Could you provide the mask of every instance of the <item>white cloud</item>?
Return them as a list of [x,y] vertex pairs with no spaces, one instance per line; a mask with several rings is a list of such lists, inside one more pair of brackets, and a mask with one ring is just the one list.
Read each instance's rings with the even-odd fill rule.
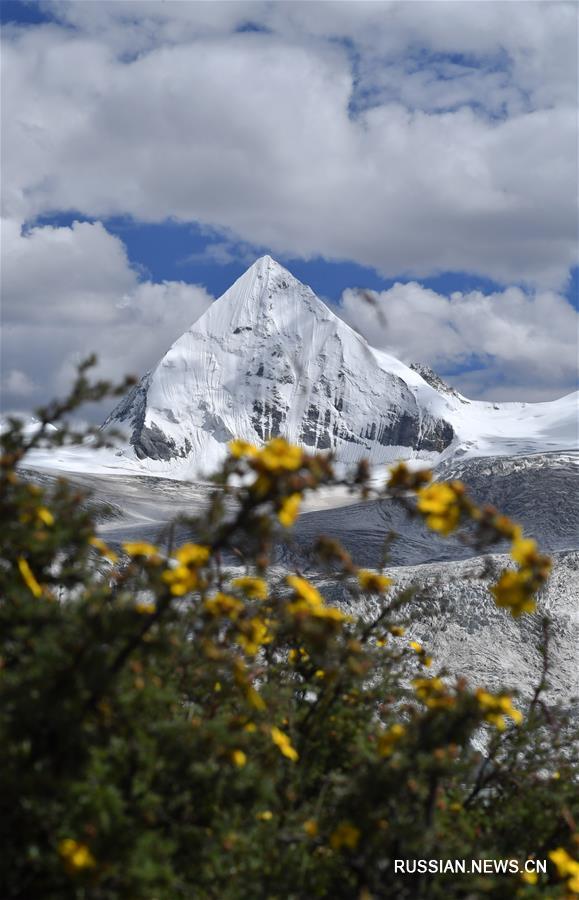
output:
[[24,372],[18,369],[12,369],[7,372],[2,381],[2,392],[10,395],[15,398],[26,398],[31,396],[34,392],[36,386],[30,377]]
[[[575,192],[577,177],[575,5],[563,3],[473,3],[156,3],[58,3],[52,6],[75,28],[52,26],[5,31],[4,177],[7,214],[24,220],[54,209],[75,209],[94,217],[125,213],[150,222],[172,217],[224,229],[236,238],[287,256],[344,258],[377,268],[386,275],[423,277],[443,270],[470,271],[507,283],[519,280],[559,290],[577,259]],[[269,33],[234,33],[234,28],[250,20],[268,26]],[[436,54],[462,54],[456,61]]]
[[3,368],[6,373],[3,383],[3,408],[18,407],[23,397],[33,406],[69,389],[77,362],[94,352],[99,356],[98,374],[118,382],[128,373],[140,375],[154,364],[168,348],[208,307],[212,299],[203,287],[179,282],[154,283],[140,280],[138,272],[129,265],[124,244],[98,223],[74,222],[71,227],[39,226],[25,233],[14,220],[3,222],[2,260],[3,278]]
[[[230,262],[259,246],[285,257],[350,259],[393,277],[423,278],[447,270],[480,274],[504,283],[527,283],[531,290],[508,289],[486,297],[476,293],[445,298],[412,282],[377,296],[390,324],[383,344],[405,358],[428,362],[445,372],[470,361],[457,386],[472,396],[521,397],[542,399],[570,389],[576,361],[576,314],[559,294],[577,257],[576,4],[561,2],[287,2],[73,2],[45,2],[64,23],[3,30],[3,269],[5,398],[39,400],[66,387],[73,361],[97,349],[111,378],[144,371],[211,301],[203,287],[176,282],[147,283],[129,263],[124,245],[97,222],[75,222],[69,229],[42,225],[22,231],[22,224],[63,209],[96,219],[121,213],[142,221],[197,221],[223,237],[208,247],[199,261]],[[375,342],[376,328],[351,292],[345,292],[343,313]],[[250,21],[267,29],[261,33],[238,33]]]
[[579,315],[561,295],[548,291],[528,294],[516,287],[489,294],[474,291],[467,293],[457,292],[448,297],[413,282],[405,284],[398,283],[384,292],[366,292],[366,297],[350,289],[343,293],[340,315],[374,345],[408,362],[426,363],[445,376],[462,368],[468,370],[447,379],[467,396],[489,399],[510,399],[541,400],[560,396],[575,389]]
[[110,321],[116,317],[115,299],[134,289],[138,274],[130,266],[124,246],[120,240],[109,233],[101,223],[75,222],[69,227],[38,226],[23,232],[20,222],[5,219],[2,223],[2,276],[4,300],[4,315],[11,322],[37,322],[39,318],[49,317],[54,324],[66,325],[83,322],[93,325]]

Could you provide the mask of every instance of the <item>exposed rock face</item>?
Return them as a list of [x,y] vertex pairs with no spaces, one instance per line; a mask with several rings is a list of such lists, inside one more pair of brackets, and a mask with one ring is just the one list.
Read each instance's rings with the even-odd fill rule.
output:
[[442,379],[435,371],[425,364],[413,363],[409,366],[413,371],[417,372],[424,380],[440,393],[449,395],[458,398],[464,403],[470,402],[464,397],[454,388]]
[[268,256],[257,261],[173,346],[154,369],[120,402],[105,424],[124,423],[130,427],[130,442],[138,459],[171,460],[190,458],[209,468],[220,460],[227,442],[234,436],[259,443],[280,435],[311,449],[335,451],[338,459],[350,462],[366,457],[377,461],[393,459],[392,446],[411,451],[443,451],[454,439],[453,425],[444,417],[444,399],[416,373],[388,355],[374,350],[306,287]]

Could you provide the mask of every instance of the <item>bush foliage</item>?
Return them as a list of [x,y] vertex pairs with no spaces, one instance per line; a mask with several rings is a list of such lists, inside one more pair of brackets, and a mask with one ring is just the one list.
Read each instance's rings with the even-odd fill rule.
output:
[[[41,411],[41,428],[30,438],[14,420],[4,434],[1,479],[3,531],[0,616],[1,898],[180,899],[314,898],[567,897],[579,891],[576,731],[564,712],[545,702],[548,662],[530,705],[439,670],[425,648],[405,636],[407,595],[382,573],[360,569],[338,543],[322,536],[312,550],[320,566],[350,591],[348,611],[327,604],[317,587],[299,571],[288,573],[272,563],[275,546],[295,521],[304,494],[338,482],[330,457],[307,453],[278,437],[259,449],[239,440],[232,443],[207,510],[179,524],[191,532],[187,542],[128,543],[116,552],[97,537],[94,516],[78,489],[62,478],[40,487],[22,466],[29,450],[43,441],[71,439],[64,425],[50,438],[47,423],[106,393],[106,385],[89,386],[83,371],[71,399]],[[531,614],[551,561],[505,517],[475,504],[461,483],[438,483],[399,464],[382,491],[443,536],[458,530],[481,551],[507,536],[514,562],[490,589],[497,603],[516,615]],[[394,859],[517,859],[519,874],[395,874]],[[372,496],[367,467],[360,464],[346,482],[363,497]],[[368,597],[380,597],[380,613],[372,621],[363,612]],[[545,874],[524,871],[524,861],[549,859]]]

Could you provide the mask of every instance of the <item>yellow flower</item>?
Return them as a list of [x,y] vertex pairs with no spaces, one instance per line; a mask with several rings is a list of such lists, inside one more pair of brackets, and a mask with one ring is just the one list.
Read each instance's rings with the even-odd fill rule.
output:
[[567,884],[568,890],[575,894],[579,893],[579,862],[572,857],[563,847],[549,852],[548,856],[555,865],[561,878],[568,878]]
[[282,755],[294,762],[298,760],[299,756],[297,752],[293,747],[288,736],[282,731],[276,727],[272,727],[270,732],[273,742],[279,749]]
[[250,576],[240,576],[231,581],[232,586],[240,589],[245,595],[251,599],[262,600],[266,600],[268,593],[268,589],[267,582],[262,578]]
[[312,819],[307,819],[303,824],[303,829],[309,838],[315,838],[318,833],[318,825],[316,820]]
[[24,558],[20,557],[18,560],[18,566],[23,580],[34,597],[39,598],[42,594],[42,588],[34,576],[28,563]]
[[81,871],[85,869],[92,868],[97,864],[89,848],[84,844],[70,838],[59,841],[58,850],[59,854],[65,862],[68,868],[74,871]]
[[564,848],[560,848],[549,852],[548,855],[551,860],[555,865],[558,871],[558,874],[564,877],[569,873],[569,864],[574,862],[573,859]]
[[199,577],[197,569],[205,564],[210,556],[210,548],[193,543],[185,543],[174,554],[177,565],[166,570],[161,577],[169,585],[171,593],[175,596],[183,596],[199,586]]
[[337,850],[346,847],[353,850],[357,847],[360,837],[360,830],[348,822],[341,822],[330,836],[330,845],[332,849]]
[[155,603],[146,601],[137,601],[134,605],[134,611],[140,614],[147,615],[153,614],[156,610],[156,606]]
[[317,589],[305,579],[294,575],[286,576],[286,581],[290,587],[292,587],[297,596],[309,606],[312,607],[323,605],[323,598]]
[[455,699],[447,691],[443,681],[436,676],[431,678],[418,678],[413,680],[412,683],[418,698],[423,701],[428,708],[433,709],[449,708],[455,705]]
[[288,611],[292,613],[305,613],[316,618],[337,623],[351,621],[351,618],[334,607],[325,606],[323,598],[319,591],[305,579],[298,576],[291,575],[286,577],[286,582],[293,588],[297,598],[288,605]]
[[406,732],[406,727],[395,722],[389,729],[378,736],[377,741],[377,745],[378,753],[384,757],[391,755],[395,746],[402,738]]
[[118,555],[101,539],[95,536],[89,537],[88,543],[96,549],[105,557],[114,563],[118,561]]
[[298,515],[302,498],[300,493],[294,493],[282,500],[278,513],[278,518],[280,523],[287,528],[291,527],[294,523]]
[[357,572],[358,581],[363,590],[379,593],[384,592],[392,583],[392,579],[385,576],[362,569]]
[[244,604],[238,599],[230,595],[218,591],[215,596],[205,600],[204,605],[205,610],[211,615],[216,616],[222,615],[235,619],[244,608]]
[[521,880],[528,884],[535,885],[538,881],[538,876],[536,872],[532,870],[528,870],[521,874]]
[[273,813],[269,810],[265,810],[256,814],[256,818],[262,821],[270,821],[273,817]]
[[209,560],[210,550],[207,546],[200,545],[193,543],[186,543],[179,548],[175,553],[175,557],[181,565],[197,567],[201,566]]
[[538,551],[537,542],[533,539],[526,539],[521,536],[516,536],[512,543],[511,552],[511,557],[518,563],[523,566],[530,566],[538,560]]
[[236,439],[228,443],[228,446],[230,453],[234,458],[238,459],[246,457],[253,458],[258,454],[258,448],[248,442],[240,439]]
[[160,551],[155,545],[147,542],[125,542],[122,546],[126,553],[130,556],[143,556],[152,560],[153,561],[159,561],[160,557],[159,555]]
[[510,570],[503,572],[497,584],[490,587],[490,591],[493,595],[497,606],[509,608],[513,616],[517,617],[524,613],[533,613],[536,607],[536,603],[533,597],[529,573],[524,571],[518,572]]
[[447,535],[456,529],[460,519],[460,509],[457,490],[452,485],[445,483],[431,485],[419,490],[417,505],[419,510],[425,517],[428,527],[443,534]]
[[426,700],[433,694],[439,693],[445,691],[445,686],[442,680],[438,677],[431,678],[418,678],[413,680],[412,684],[419,699]]
[[240,768],[245,766],[247,761],[247,756],[243,751],[239,749],[234,749],[231,754],[231,759],[234,765]]
[[432,662],[432,657],[427,655],[426,651],[420,643],[416,641],[409,641],[409,647],[415,651],[419,658],[419,661],[427,668],[431,666]]
[[270,440],[258,455],[256,462],[262,467],[268,471],[274,473],[280,473],[286,471],[294,471],[300,468],[303,462],[303,451],[298,447],[290,444],[284,438],[278,437]]
[[168,584],[171,592],[175,596],[182,596],[197,588],[199,584],[199,578],[196,570],[183,565],[179,565],[174,568],[165,570],[162,575],[162,579]]
[[36,511],[37,517],[47,526],[52,526],[54,523],[54,517],[48,509],[44,507],[39,507]]
[[511,698],[507,695],[501,695],[498,699],[499,705],[502,711],[512,719],[516,725],[522,724],[524,718],[521,712],[513,706]]
[[298,649],[290,649],[288,652],[288,661],[293,664],[300,660],[304,662],[308,661],[310,657],[303,647]]
[[349,622],[353,621],[351,616],[345,615],[342,611],[335,607],[325,606],[326,605],[314,608],[308,611],[314,618],[336,623]]
[[246,621],[241,624],[241,629],[237,636],[237,641],[249,655],[255,655],[261,646],[272,641],[272,635],[268,628],[267,623],[258,617],[255,617]]
[[482,689],[478,689],[475,695],[479,706],[484,714],[484,719],[497,727],[500,731],[504,731],[506,727],[506,716],[510,717],[516,725],[520,725],[524,719],[522,713],[513,706],[511,698],[507,694],[494,695]]

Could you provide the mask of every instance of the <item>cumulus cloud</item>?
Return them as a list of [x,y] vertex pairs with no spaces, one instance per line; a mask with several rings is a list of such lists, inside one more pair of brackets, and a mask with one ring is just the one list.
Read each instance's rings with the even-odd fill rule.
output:
[[151,222],[171,217],[228,230],[235,238],[289,257],[352,259],[392,277],[422,277],[446,270],[475,272],[502,282],[523,282],[559,290],[577,259],[577,227],[574,204],[577,174],[575,5],[563,3],[212,3],[120,3],[58,3],[50,5],[67,25],[6,30],[4,53],[5,76],[4,177],[7,214],[25,220],[54,209],[75,209],[94,218],[123,213]]
[[[468,367],[455,383],[470,396],[543,398],[570,390],[576,358],[576,315],[560,293],[577,258],[577,68],[576,4],[569,2],[315,2],[237,2],[207,3],[119,0],[90,3],[48,0],[42,4],[57,20],[40,26],[3,28],[3,232],[4,404],[39,401],[64,388],[75,360],[97,349],[111,378],[147,369],[212,300],[202,287],[178,282],[151,283],[132,267],[123,244],[98,221],[78,222],[67,228],[38,224],[38,217],[64,209],[93,220],[123,214],[144,222],[194,221],[220,237],[197,256],[199,262],[251,261],[252,247],[262,247],[283,257],[352,260],[394,278],[425,278],[444,271],[468,272],[528,288],[443,297],[413,281],[376,296],[388,324],[380,343],[405,359],[429,362],[444,373]],[[376,342],[376,324],[353,292],[345,292],[342,314]]]
[[467,396],[495,400],[544,400],[560,396],[575,389],[579,315],[561,295],[548,291],[528,294],[518,288],[487,294],[477,291],[446,296],[413,282],[404,284],[398,283],[384,292],[346,290],[343,295],[339,314],[374,346],[387,351],[408,363],[415,362],[426,363],[443,375]]
[[4,375],[2,382],[2,390],[8,394],[15,398],[29,398],[35,391],[35,385],[31,378],[24,372],[18,369],[12,369]]
[[[2,406],[5,411],[20,407],[25,398],[31,408],[69,389],[77,362],[95,351],[99,356],[99,375],[119,381],[128,373],[139,375],[151,367],[168,348],[208,307],[212,298],[202,286],[170,281],[155,283],[144,281],[130,264],[123,243],[99,223],[75,222],[69,227],[39,226],[26,231],[16,221],[4,221],[3,226],[2,257],[3,285],[3,368],[6,373],[2,383]],[[93,412],[97,419],[103,413],[100,409]]]
[[20,222],[4,219],[2,223],[2,276],[4,299],[4,314],[11,323],[34,322],[39,318],[50,318],[54,324],[66,325],[81,321],[92,325],[113,320],[116,315],[114,300],[134,288],[138,276],[130,266],[123,243],[108,232],[101,223],[75,222],[69,227],[39,226],[24,231]]

